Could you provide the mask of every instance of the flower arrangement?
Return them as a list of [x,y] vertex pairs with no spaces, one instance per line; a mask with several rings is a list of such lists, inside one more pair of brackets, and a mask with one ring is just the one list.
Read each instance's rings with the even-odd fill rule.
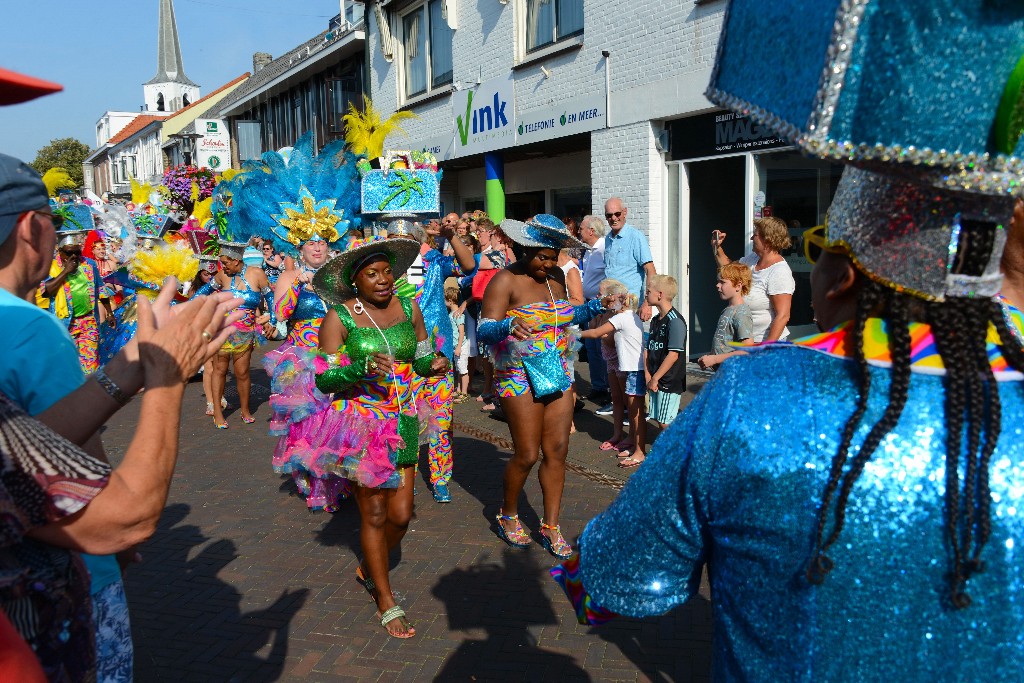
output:
[[206,167],[199,167],[192,165],[180,165],[169,168],[164,174],[161,190],[167,203],[171,205],[172,210],[181,211],[186,216],[192,214],[195,203],[211,197],[217,178],[214,171]]

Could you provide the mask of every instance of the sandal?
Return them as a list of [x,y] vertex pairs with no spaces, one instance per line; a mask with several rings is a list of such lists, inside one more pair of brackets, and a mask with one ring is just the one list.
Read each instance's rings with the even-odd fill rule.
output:
[[[519,519],[518,515],[507,516],[499,513],[496,518],[498,529],[497,533],[499,537],[511,547],[515,548],[524,549],[530,547],[531,543],[530,536],[523,529]],[[514,530],[510,533],[503,527],[502,521],[514,521],[516,526]]]
[[214,420],[214,424],[217,429],[227,429],[230,427],[229,426],[226,420],[224,422],[218,423],[215,418]]
[[256,419],[253,415],[248,417],[243,416],[241,419],[243,423],[247,424],[251,424],[255,423]]
[[626,469],[637,467],[643,463],[646,458],[646,456],[638,458],[634,456],[628,456],[619,462],[619,467]]
[[599,446],[599,450],[604,451],[619,451],[618,442],[610,441],[605,441]]
[[[415,634],[415,630],[412,624],[406,617],[404,610],[400,606],[396,605],[382,613],[378,612],[377,615],[389,636],[400,639],[405,639],[412,638]],[[397,619],[401,619],[406,630],[404,634],[396,634],[387,629],[387,624]]]
[[[562,535],[558,525],[547,525],[541,519],[541,544],[550,554],[559,559],[569,559],[573,554],[573,548],[567,543]],[[553,539],[544,534],[544,530],[554,531],[555,536]]]
[[211,418],[214,414],[214,407],[212,402],[207,402],[206,404],[206,408],[205,415],[207,416],[211,416]]

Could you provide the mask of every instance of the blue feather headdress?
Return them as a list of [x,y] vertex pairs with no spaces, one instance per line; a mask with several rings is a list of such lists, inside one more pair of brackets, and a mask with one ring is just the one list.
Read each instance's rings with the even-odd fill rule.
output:
[[335,141],[324,147],[318,155],[313,154],[312,133],[306,132],[286,157],[277,152],[265,152],[260,161],[246,162],[241,173],[219,184],[215,193],[214,207],[223,206],[227,208],[227,221],[220,229],[222,241],[245,242],[255,236],[272,241],[278,252],[297,257],[299,247],[308,241],[322,239],[332,248],[340,248],[348,231],[360,227],[360,175],[356,167],[357,157],[345,151],[345,141]]

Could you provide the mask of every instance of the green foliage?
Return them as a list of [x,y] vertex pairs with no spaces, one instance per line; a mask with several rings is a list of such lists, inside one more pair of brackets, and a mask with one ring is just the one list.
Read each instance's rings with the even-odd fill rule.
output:
[[55,167],[65,169],[77,188],[84,184],[82,168],[82,163],[91,151],[88,146],[74,138],[67,138],[53,139],[50,143],[39,150],[34,161],[29,164],[41,174]]

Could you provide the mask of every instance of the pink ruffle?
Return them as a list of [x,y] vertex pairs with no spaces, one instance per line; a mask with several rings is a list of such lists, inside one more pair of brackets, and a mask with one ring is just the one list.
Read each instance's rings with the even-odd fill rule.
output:
[[303,348],[292,345],[283,345],[277,349],[265,355],[263,363],[264,367],[271,378],[271,396],[269,402],[272,411],[269,433],[275,436],[286,436],[290,425],[300,422],[313,414],[330,408],[330,398],[317,389],[315,382],[318,365],[327,363],[316,349]]

